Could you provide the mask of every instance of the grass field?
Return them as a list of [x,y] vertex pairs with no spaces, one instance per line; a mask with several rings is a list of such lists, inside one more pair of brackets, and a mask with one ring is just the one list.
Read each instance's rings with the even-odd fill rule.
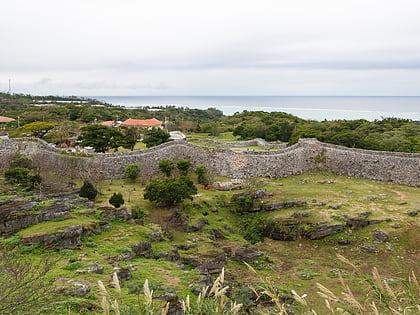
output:
[[[74,224],[88,225],[99,220],[99,210],[93,215],[81,215],[82,208],[72,209],[73,219],[46,222],[31,226],[2,241],[6,243],[16,242],[23,254],[36,260],[48,256],[58,261],[50,275],[52,279],[76,279],[92,286],[92,291],[83,298],[63,296],[66,301],[47,311],[56,314],[100,314],[97,281],[101,280],[107,287],[111,286],[111,275],[114,270],[109,258],[131,251],[130,245],[143,241],[148,241],[148,234],[156,229],[167,233],[163,242],[152,242],[153,258],[137,257],[129,261],[119,261],[121,267],[133,268],[132,279],[126,282],[122,289],[124,304],[139,308],[137,294],[129,294],[130,286],[141,286],[146,278],[153,284],[156,294],[175,292],[183,298],[188,294],[192,295],[193,285],[203,277],[190,266],[186,265],[184,270],[174,263],[159,258],[159,254],[173,249],[173,244],[184,244],[199,243],[198,247],[180,253],[185,254],[197,254],[226,247],[234,249],[247,242],[243,236],[244,221],[259,217],[280,220],[288,219],[294,212],[309,211],[308,222],[342,223],[342,216],[356,217],[358,213],[371,212],[370,219],[380,219],[385,221],[355,231],[349,230],[318,240],[276,241],[266,238],[263,242],[253,245],[266,255],[253,264],[259,276],[251,272],[245,264],[229,259],[225,266],[226,282],[234,287],[237,282],[253,285],[260,283],[260,277],[270,279],[279,290],[294,290],[301,295],[305,294],[310,306],[320,314],[328,312],[323,299],[317,294],[316,282],[322,283],[338,295],[340,290],[339,274],[348,282],[358,299],[366,299],[368,292],[362,278],[348,265],[339,260],[336,253],[345,256],[362,270],[370,273],[375,265],[385,279],[394,279],[397,287],[411,270],[420,276],[419,251],[420,238],[418,216],[407,216],[408,211],[420,210],[420,188],[403,186],[341,176],[322,171],[314,171],[297,176],[281,179],[253,179],[242,183],[250,189],[266,189],[269,195],[263,199],[264,203],[294,200],[306,200],[307,207],[285,209],[257,214],[239,215],[231,213],[230,197],[239,191],[222,191],[201,188],[192,201],[185,201],[183,205],[178,207],[187,218],[187,223],[192,224],[202,217],[210,221],[201,232],[184,233],[177,230],[169,218],[173,215],[172,211],[143,199],[144,184],[124,180],[108,180],[97,183],[100,193],[95,202],[96,206],[109,206],[108,200],[114,192],[121,192],[125,200],[125,206],[129,209],[137,205],[147,214],[144,225],[134,225],[118,221],[110,221],[111,229],[105,232],[92,234],[83,238],[80,248],[69,250],[44,249],[39,246],[25,246],[18,243],[19,238],[42,233],[52,233]],[[79,274],[75,270],[91,267],[95,261],[104,268],[104,274]],[[380,229],[390,236],[390,242],[379,243],[374,241],[373,234]],[[214,239],[211,235],[211,229],[220,229],[225,239]],[[378,253],[369,253],[362,250],[364,245],[376,246]],[[88,311],[82,305],[88,302],[98,306],[98,311]],[[298,315],[306,311],[302,306],[293,305]],[[110,289],[111,296],[117,297],[115,290]],[[7,199],[7,195],[2,193],[0,200]],[[225,182],[229,179],[216,178]],[[349,241],[344,246],[342,240]]]

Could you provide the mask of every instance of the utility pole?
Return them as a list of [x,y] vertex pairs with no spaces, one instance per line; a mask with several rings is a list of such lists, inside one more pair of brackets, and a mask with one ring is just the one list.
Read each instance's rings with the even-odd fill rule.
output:
[[9,77],[9,87],[8,94],[11,95],[11,80]]

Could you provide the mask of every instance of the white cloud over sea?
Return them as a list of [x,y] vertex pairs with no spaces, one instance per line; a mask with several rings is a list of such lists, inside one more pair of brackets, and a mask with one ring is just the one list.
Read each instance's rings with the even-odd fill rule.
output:
[[138,0],[15,0],[2,3],[0,26],[0,91],[7,91],[10,77],[13,91],[21,93],[75,95],[403,95],[420,95],[420,18],[420,2],[416,0],[363,0],[297,0],[293,1],[275,0],[243,1],[159,0],[150,1]]

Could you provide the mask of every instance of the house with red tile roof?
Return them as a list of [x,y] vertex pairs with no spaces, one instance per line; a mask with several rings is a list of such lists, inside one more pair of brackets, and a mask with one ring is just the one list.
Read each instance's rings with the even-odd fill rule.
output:
[[1,129],[5,128],[5,125],[10,122],[15,120],[15,119],[3,116],[0,116],[0,127]]
[[150,119],[132,119],[130,118],[121,123],[122,126],[132,127],[136,127],[144,129],[149,129],[153,127],[158,128],[162,128],[162,124],[164,123],[154,118]]
[[115,126],[119,125],[118,124],[118,122],[114,120],[110,120],[112,121],[105,121],[98,123],[101,125],[110,127]]
[[7,123],[11,121],[14,121],[15,119],[3,116],[0,116],[0,123]]

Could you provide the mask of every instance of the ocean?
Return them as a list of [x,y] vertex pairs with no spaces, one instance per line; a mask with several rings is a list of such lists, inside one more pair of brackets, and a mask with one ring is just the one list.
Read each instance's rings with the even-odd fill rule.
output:
[[210,107],[219,109],[226,115],[231,115],[237,112],[248,111],[284,112],[289,113],[304,119],[319,120],[317,121],[344,119],[349,120],[360,119],[364,119],[372,121],[390,117],[395,117],[409,119],[416,121],[420,121],[420,96],[401,97],[399,96],[391,97],[377,96],[373,97],[315,96],[307,96],[303,97],[299,96],[88,96],[114,105],[118,105],[126,107],[161,106],[170,106],[206,109]]

